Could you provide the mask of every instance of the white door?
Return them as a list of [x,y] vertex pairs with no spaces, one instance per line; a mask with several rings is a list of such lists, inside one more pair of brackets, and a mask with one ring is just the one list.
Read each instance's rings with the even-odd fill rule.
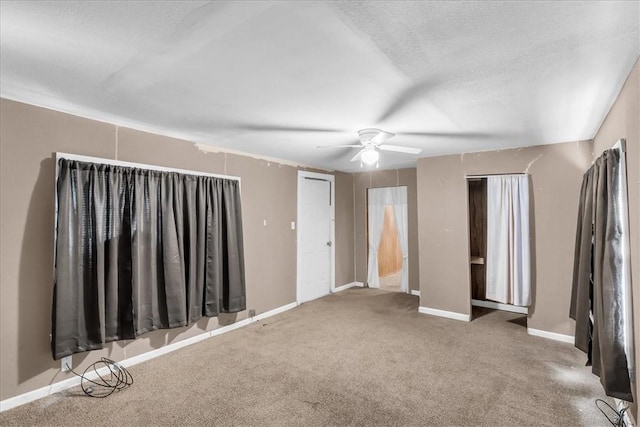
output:
[[333,185],[333,176],[300,171],[298,181],[298,302],[300,303],[328,295],[333,287]]

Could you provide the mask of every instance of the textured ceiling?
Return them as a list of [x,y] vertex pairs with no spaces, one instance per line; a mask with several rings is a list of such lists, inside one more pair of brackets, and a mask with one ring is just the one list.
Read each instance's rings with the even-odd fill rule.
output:
[[[375,126],[397,134],[389,143],[423,148],[421,157],[592,139],[640,52],[640,2],[406,2],[402,1],[288,2],[80,2],[0,2],[0,93],[3,97],[227,149],[343,171],[359,170],[359,163],[350,163],[354,148],[316,149],[316,145],[339,145],[357,142],[357,129]],[[380,168],[415,166],[415,156],[384,152]]]

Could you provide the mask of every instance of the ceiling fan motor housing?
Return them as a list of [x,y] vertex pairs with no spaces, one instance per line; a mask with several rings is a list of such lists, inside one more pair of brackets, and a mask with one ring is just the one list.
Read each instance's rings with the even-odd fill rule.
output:
[[395,134],[388,132],[383,131],[379,129],[373,128],[367,128],[358,131],[358,133],[360,140],[363,144],[371,143],[378,144],[383,141],[395,135]]

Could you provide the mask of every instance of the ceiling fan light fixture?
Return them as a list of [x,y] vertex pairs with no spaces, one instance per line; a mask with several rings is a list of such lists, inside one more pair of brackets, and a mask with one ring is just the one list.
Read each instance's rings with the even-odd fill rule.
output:
[[372,165],[378,162],[380,154],[379,153],[375,148],[371,147],[365,150],[361,155],[361,159],[364,164],[368,165]]

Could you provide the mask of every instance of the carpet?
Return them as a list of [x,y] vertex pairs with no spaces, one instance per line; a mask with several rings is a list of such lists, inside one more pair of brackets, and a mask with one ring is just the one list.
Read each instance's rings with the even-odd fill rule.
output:
[[177,425],[256,426],[341,426],[345,425],[426,426],[543,426],[572,425],[605,426],[609,423],[594,405],[594,398],[605,398],[599,381],[584,364],[586,356],[571,345],[527,335],[523,315],[499,311],[483,310],[469,323],[417,313],[420,298],[405,294],[365,288],[354,288],[301,305],[292,310],[129,368],[135,382],[131,387],[102,400],[85,397],[78,388],[59,393],[0,414],[0,425],[73,425],[126,426]]

